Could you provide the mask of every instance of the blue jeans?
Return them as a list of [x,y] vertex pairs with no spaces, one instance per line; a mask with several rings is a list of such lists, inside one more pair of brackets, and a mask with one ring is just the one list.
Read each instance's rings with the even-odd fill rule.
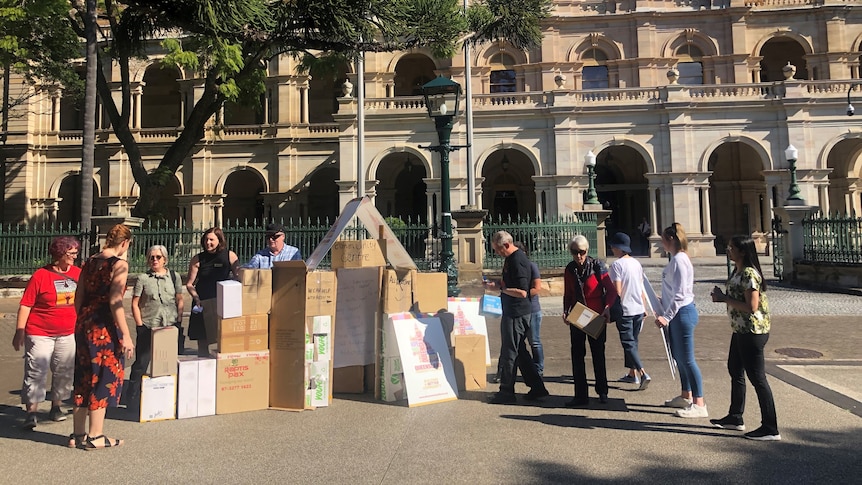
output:
[[530,323],[531,331],[526,335],[532,350],[532,357],[539,375],[543,375],[544,362],[543,347],[541,341],[540,333],[541,323],[543,315],[541,311],[539,311],[531,314],[531,321]]
[[624,360],[626,368],[631,369],[641,369],[643,366],[639,356],[638,346],[639,340],[639,334],[641,330],[643,321],[643,314],[629,316],[623,316],[617,320],[616,325],[620,336],[620,340],[624,353]]
[[695,398],[703,398],[703,387],[701,373],[694,356],[694,330],[698,322],[698,315],[695,305],[692,303],[681,308],[677,314],[670,322],[668,327],[671,350],[673,357],[676,361],[680,377],[681,387],[684,392],[690,391]]

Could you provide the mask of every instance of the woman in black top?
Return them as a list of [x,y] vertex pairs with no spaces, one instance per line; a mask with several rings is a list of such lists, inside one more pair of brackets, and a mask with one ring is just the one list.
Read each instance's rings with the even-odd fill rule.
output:
[[192,258],[189,266],[187,288],[189,293],[193,300],[192,313],[200,312],[202,306],[203,328],[198,325],[193,326],[191,317],[189,327],[189,338],[198,342],[198,356],[209,356],[209,344],[217,343],[216,287],[218,282],[238,277],[239,264],[237,254],[227,249],[223,231],[217,227],[212,227],[204,232],[201,239],[201,246],[203,251]]

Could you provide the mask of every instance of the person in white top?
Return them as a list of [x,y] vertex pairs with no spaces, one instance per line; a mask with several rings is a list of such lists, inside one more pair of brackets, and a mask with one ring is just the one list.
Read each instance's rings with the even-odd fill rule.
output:
[[622,382],[637,384],[640,390],[645,390],[651,381],[650,377],[646,372],[639,357],[638,342],[645,314],[645,308],[644,275],[642,266],[637,259],[631,257],[632,250],[630,237],[626,233],[618,232],[612,236],[609,242],[614,255],[617,259],[610,267],[610,276],[620,296],[623,316],[617,319],[616,324],[620,336],[620,340],[624,353],[625,366],[629,369],[628,373],[617,381]]
[[698,314],[694,304],[693,285],[694,278],[692,265],[687,253],[687,237],[681,224],[674,223],[662,231],[662,242],[665,250],[671,255],[671,259],[663,271],[661,298],[662,310],[657,312],[656,325],[660,328],[667,327],[672,355],[676,361],[679,372],[682,394],[664,402],[664,406],[679,408],[675,415],[685,418],[707,418],[708,414],[703,395],[702,376],[694,356],[694,329],[698,322]]

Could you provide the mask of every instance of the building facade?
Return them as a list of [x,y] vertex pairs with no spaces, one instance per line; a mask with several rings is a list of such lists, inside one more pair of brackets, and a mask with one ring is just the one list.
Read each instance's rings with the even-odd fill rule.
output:
[[[499,41],[473,47],[470,58],[436,59],[424,51],[367,54],[365,64],[365,141],[361,163],[357,158],[357,103],[353,90],[358,81],[352,66],[344,65],[340,76],[298,74],[290,57],[270,60],[265,93],[257,107],[227,105],[210,123],[204,137],[168,185],[162,200],[163,218],[197,225],[276,218],[334,218],[346,202],[357,195],[358,177],[383,215],[427,222],[440,218],[440,165],[436,155],[420,147],[437,144],[434,122],[428,118],[419,88],[439,73],[471,88],[472,146],[451,154],[452,207],[475,205],[494,216],[539,219],[582,210],[588,180],[584,157],[591,150],[596,156],[596,188],[603,207],[612,210],[609,228],[634,234],[646,218],[655,232],[675,221],[686,227],[694,256],[722,253],[730,235],[751,233],[765,250],[774,207],[784,205],[791,181],[784,149],[793,144],[798,150],[797,174],[803,198],[825,211],[862,211],[862,117],[847,117],[847,98],[856,96],[862,35],[862,2],[827,0],[753,0],[602,1],[556,0],[540,48],[523,52]],[[74,223],[79,214],[81,118],[77,105],[64,100],[61,87],[39,90],[10,121],[5,146],[3,221]],[[184,117],[200,94],[201,83],[188,73],[160,67],[157,53],[134,68],[132,128],[148,166],[154,167],[183,127]],[[95,214],[127,215],[135,203],[138,193],[122,147],[105,121],[100,120],[94,181]],[[467,145],[466,119],[462,114],[454,126],[452,144]],[[13,79],[11,90],[31,90]],[[465,79],[465,63],[470,62],[470,79]]]

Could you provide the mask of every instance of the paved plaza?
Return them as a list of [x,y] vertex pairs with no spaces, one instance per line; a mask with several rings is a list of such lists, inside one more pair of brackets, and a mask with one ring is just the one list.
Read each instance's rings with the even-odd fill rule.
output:
[[[678,393],[680,384],[671,378],[658,332],[650,323],[642,335],[641,353],[653,381],[646,391],[635,391],[632,385],[611,382],[610,403],[601,406],[596,398],[587,409],[568,409],[562,404],[572,396],[568,329],[561,320],[561,297],[543,298],[546,316],[541,329],[546,355],[546,380],[551,396],[537,403],[497,406],[484,403],[497,386],[489,383],[487,391],[462,393],[458,401],[410,408],[404,403],[376,403],[370,395],[336,394],[331,407],[298,413],[270,410],[155,423],[137,423],[122,409],[110,410],[106,434],[128,440],[122,448],[91,453],[64,448],[72,421],[41,424],[31,433],[17,428],[23,416],[18,395],[22,371],[21,355],[10,347],[18,298],[0,298],[0,468],[4,474],[0,482],[21,484],[118,481],[122,483],[376,483],[668,483],[684,481],[714,483],[858,483],[862,480],[862,350],[861,296],[807,291],[774,284],[768,291],[774,317],[766,367],[775,397],[782,437],[781,442],[755,442],[742,439],[741,433],[714,428],[707,419],[681,419],[659,404]],[[696,331],[696,354],[704,377],[705,397],[711,418],[723,417],[729,402],[729,380],[724,364],[731,330],[723,306],[709,301],[709,289],[725,281],[726,267],[695,262],[697,305],[701,318]],[[609,378],[613,380],[625,373],[618,337],[612,328],[607,343]],[[745,418],[748,430],[759,426],[759,408],[750,385]],[[498,320],[488,320],[493,355],[499,347]],[[650,265],[646,272],[656,287],[660,279],[661,265]],[[528,390],[518,383],[518,393]]]

